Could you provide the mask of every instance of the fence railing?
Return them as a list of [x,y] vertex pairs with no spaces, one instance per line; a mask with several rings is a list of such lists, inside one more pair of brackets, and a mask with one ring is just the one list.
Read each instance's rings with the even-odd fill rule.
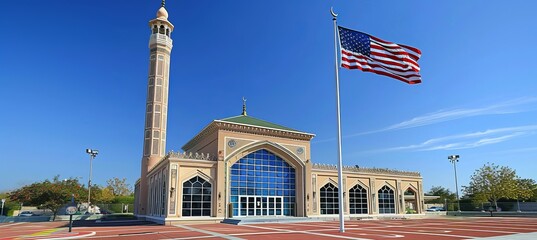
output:
[[[460,210],[463,211],[486,211],[484,212],[490,211],[499,212],[503,211],[514,212],[537,212],[537,202],[519,202],[498,202],[497,207],[493,204],[489,202],[478,203],[474,203],[460,202]],[[448,211],[459,211],[459,204],[456,202],[449,202],[451,203],[439,204],[434,204],[438,206],[442,206]]]

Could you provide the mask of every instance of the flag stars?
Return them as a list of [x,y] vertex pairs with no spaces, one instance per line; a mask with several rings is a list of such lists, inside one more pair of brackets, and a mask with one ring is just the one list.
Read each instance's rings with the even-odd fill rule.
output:
[[342,47],[350,51],[367,56],[370,56],[370,37],[366,34],[359,32],[348,30],[344,28],[339,28],[339,31],[341,42]]

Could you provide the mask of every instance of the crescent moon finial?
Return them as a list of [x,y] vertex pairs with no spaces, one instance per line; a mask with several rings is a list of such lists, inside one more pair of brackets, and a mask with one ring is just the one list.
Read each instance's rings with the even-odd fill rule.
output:
[[242,115],[245,116],[247,116],[246,109],[246,103],[247,99],[244,98],[246,97],[242,97],[243,103]]
[[333,7],[331,7],[330,10],[331,15],[335,18],[337,18],[338,14],[337,14],[333,11]]

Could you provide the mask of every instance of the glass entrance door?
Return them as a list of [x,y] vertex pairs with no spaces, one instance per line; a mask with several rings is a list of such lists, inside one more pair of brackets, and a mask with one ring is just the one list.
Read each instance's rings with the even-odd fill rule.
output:
[[283,215],[283,197],[277,196],[239,196],[239,207],[238,211],[240,216],[279,216]]

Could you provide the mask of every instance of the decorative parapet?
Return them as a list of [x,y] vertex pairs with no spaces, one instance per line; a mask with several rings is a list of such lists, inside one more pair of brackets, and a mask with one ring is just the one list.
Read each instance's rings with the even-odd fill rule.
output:
[[184,153],[171,151],[166,154],[166,156],[160,161],[165,160],[172,158],[190,159],[197,160],[216,161],[216,158],[215,158],[208,153],[202,153],[182,152]]
[[[410,176],[421,177],[421,174],[418,172],[406,171],[396,170],[384,168],[366,168],[355,166],[343,166],[343,171],[352,172],[363,173],[382,174],[386,174],[404,176]],[[325,170],[336,170],[338,169],[336,165],[329,164],[325,164],[315,163],[312,165],[312,169]]]
[[313,134],[295,131],[270,128],[251,125],[228,122],[220,120],[214,120],[192,139],[188,142],[182,147],[183,150],[187,150],[192,148],[207,136],[218,130],[225,130],[234,132],[249,133],[253,134],[270,136],[296,139],[300,140],[307,141],[311,140],[315,135]]
[[217,125],[219,129],[238,132],[242,132],[254,134],[272,136],[286,138],[291,138],[300,140],[307,141],[311,140],[315,135],[310,133],[298,132],[300,131],[285,130],[273,128],[257,126],[253,125],[243,124],[228,122],[221,120],[214,120],[213,122]]

